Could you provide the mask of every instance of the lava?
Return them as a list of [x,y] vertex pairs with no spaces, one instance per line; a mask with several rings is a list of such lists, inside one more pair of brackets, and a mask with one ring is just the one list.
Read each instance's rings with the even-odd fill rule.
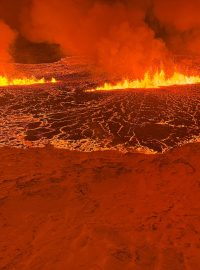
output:
[[149,72],[145,73],[144,78],[141,80],[138,79],[133,81],[126,79],[122,81],[115,84],[110,83],[106,83],[102,86],[95,88],[97,89],[89,90],[90,91],[97,91],[95,90],[107,91],[125,89],[134,89],[143,88],[141,89],[149,88],[151,89],[156,88],[172,86],[177,85],[187,85],[196,84],[200,83],[200,76],[189,76],[175,71],[171,77],[167,77],[166,73],[162,70],[160,72],[156,72],[152,77]]
[[44,78],[38,79],[34,78],[36,77],[26,78],[21,78],[9,79],[8,77],[4,76],[0,76],[0,86],[14,86],[29,85],[40,84],[51,83],[55,83],[57,82],[55,78],[53,78],[50,80],[45,80]]

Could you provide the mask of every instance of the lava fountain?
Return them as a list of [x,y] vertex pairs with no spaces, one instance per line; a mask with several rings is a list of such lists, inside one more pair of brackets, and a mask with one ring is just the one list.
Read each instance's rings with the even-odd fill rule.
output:
[[57,82],[55,78],[53,78],[50,80],[45,80],[44,78],[38,79],[34,78],[36,77],[26,78],[19,78],[9,79],[8,77],[4,76],[0,76],[0,87],[7,86],[16,86],[29,85],[42,84],[51,83],[55,83]]
[[131,80],[125,79],[115,84],[110,83],[106,83],[102,86],[96,88],[88,91],[99,91],[97,90],[104,91],[118,90],[125,89],[137,89],[141,88],[143,89],[147,88],[147,89],[173,86],[178,85],[184,85],[199,84],[200,82],[200,76],[191,76],[183,74],[178,72],[174,72],[172,76],[168,77],[164,71],[164,70],[159,71],[161,72],[156,72],[155,74],[151,76],[149,72],[145,73],[144,77],[143,79]]

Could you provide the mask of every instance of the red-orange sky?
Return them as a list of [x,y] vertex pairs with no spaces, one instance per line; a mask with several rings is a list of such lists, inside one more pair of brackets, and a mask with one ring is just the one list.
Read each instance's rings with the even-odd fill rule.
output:
[[27,39],[33,42],[46,42],[59,44],[64,54],[83,55],[88,56],[101,70],[115,75],[126,76],[142,76],[145,71],[161,67],[170,67],[172,62],[171,57],[173,53],[184,54],[199,54],[200,48],[200,18],[199,14],[200,6],[200,1],[196,0],[134,0],[130,1],[100,0],[17,0],[1,0],[0,5],[0,30],[1,34],[0,47],[0,62],[11,61],[11,49],[17,35],[23,36]]

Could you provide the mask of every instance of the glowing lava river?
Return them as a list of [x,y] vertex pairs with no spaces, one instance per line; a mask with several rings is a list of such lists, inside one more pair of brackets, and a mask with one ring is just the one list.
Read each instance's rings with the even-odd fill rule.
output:
[[[86,64],[78,58],[72,57],[53,64],[25,65],[16,65],[20,72],[25,73],[27,78],[31,78],[28,82],[24,79],[7,81],[1,76],[0,83],[0,137],[0,146],[29,147],[42,147],[48,144],[67,149],[85,151],[116,149],[123,151],[136,151],[148,153],[162,152],[186,143],[200,140],[200,78],[196,76],[185,76],[176,72],[172,77],[167,79],[162,71],[151,78],[147,73],[142,81],[126,81],[115,84],[103,84],[106,80],[101,77],[95,77],[90,74]],[[172,85],[171,87],[162,87]]]
[[37,79],[33,77],[31,78],[22,78],[10,79],[4,76],[0,76],[0,87],[5,86],[19,86],[26,85],[24,86],[29,85],[39,84],[52,83],[56,83],[56,81],[53,77],[50,81],[46,81],[43,77],[42,79]]

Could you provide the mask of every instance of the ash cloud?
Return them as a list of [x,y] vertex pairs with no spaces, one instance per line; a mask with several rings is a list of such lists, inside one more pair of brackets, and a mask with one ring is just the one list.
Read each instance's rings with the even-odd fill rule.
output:
[[[200,48],[200,18],[199,16],[200,4],[199,0],[171,0],[167,1],[159,0],[123,0],[67,0],[19,0],[17,4],[17,12],[15,12],[16,1],[12,0],[3,0],[0,4],[0,10],[4,9],[4,13],[0,12],[0,18],[16,32],[30,41],[37,43],[45,42],[59,44],[62,50],[65,55],[83,55],[88,57],[102,71],[109,73],[110,75],[124,77],[142,77],[147,70],[153,71],[157,69],[163,68],[171,70],[173,67],[173,54],[199,54]],[[7,53],[13,38],[9,42],[5,41]],[[9,5],[13,7],[9,10]]]

